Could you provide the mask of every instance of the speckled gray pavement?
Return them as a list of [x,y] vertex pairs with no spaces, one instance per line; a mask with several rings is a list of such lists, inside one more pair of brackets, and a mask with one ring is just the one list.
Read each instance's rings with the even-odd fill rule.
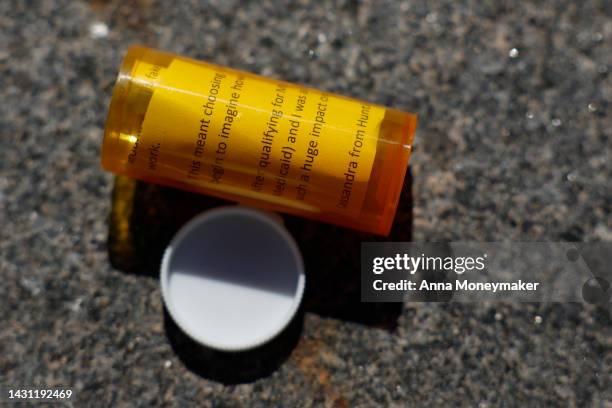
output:
[[[107,246],[114,176],[100,170],[99,152],[106,111],[118,67],[128,44],[143,43],[189,56],[313,86],[418,113],[420,119],[411,169],[413,202],[403,202],[395,229],[409,231],[412,211],[412,240],[612,241],[612,116],[612,4],[608,1],[488,2],[360,1],[317,2],[231,1],[16,1],[0,1],[0,383],[15,385],[62,385],[75,390],[74,406],[438,406],[612,406],[610,309],[583,304],[399,304],[392,328],[317,311],[316,300],[307,308],[297,343],[274,369],[244,383],[220,380],[204,366],[194,370],[175,350],[164,317],[158,282],[153,278],[123,271],[111,265]],[[239,372],[237,359],[220,357],[217,363]],[[360,280],[357,268],[348,280]]]

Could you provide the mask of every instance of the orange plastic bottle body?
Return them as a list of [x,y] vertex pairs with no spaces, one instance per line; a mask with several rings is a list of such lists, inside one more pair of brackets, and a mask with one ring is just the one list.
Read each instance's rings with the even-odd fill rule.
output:
[[284,212],[386,236],[392,224],[409,159],[416,123],[414,115],[313,89],[177,56],[142,47],[131,47],[123,62],[110,105],[102,151],[102,165],[107,170],[146,181],[179,187],[270,210]]

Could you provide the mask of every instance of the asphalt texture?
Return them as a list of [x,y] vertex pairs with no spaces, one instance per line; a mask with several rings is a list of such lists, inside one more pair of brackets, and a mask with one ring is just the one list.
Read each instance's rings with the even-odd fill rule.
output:
[[[219,204],[216,200],[114,177],[100,168],[99,156],[105,118],[119,64],[128,46],[137,43],[378,103],[420,115],[411,167],[391,239],[422,241],[612,241],[612,120],[610,114],[612,95],[612,4],[607,1],[486,2],[262,1],[17,1],[0,1],[0,383],[12,386],[58,386],[74,389],[73,406],[472,406],[579,406],[612,407],[610,307],[585,304],[445,303],[367,304],[359,303],[359,243],[368,237],[350,231],[287,217],[286,222],[302,247],[308,270],[308,288],[302,312],[281,337],[260,350],[234,356],[200,348],[181,335],[164,311],[155,269],[161,249],[181,223],[202,209]],[[120,239],[121,219],[129,224],[129,246]]]

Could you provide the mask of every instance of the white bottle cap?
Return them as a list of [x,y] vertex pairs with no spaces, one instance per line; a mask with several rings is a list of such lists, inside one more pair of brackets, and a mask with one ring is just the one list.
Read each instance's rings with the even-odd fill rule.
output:
[[182,331],[197,342],[209,347],[225,351],[242,351],[262,345],[280,333],[292,319],[299,307],[306,282],[301,254],[293,238],[282,224],[281,217],[246,207],[230,206],[209,210],[192,219],[175,236],[165,251],[161,266],[161,292],[168,312]]

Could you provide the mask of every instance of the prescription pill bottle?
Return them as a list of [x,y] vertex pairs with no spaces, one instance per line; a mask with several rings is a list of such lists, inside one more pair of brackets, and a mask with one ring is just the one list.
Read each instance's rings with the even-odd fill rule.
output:
[[142,180],[190,190],[270,210],[288,213],[386,236],[392,225],[409,160],[416,123],[416,115],[298,85],[284,82],[139,46],[132,46],[124,58],[113,92],[106,124],[102,152],[102,166],[109,171]]

